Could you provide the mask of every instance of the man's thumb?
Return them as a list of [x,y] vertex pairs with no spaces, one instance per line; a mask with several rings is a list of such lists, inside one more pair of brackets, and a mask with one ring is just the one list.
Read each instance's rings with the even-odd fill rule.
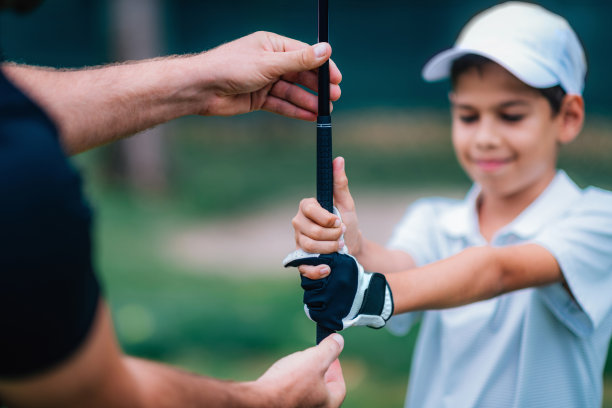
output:
[[321,342],[316,348],[321,354],[320,361],[324,362],[325,370],[330,366],[332,362],[336,360],[339,356],[344,346],[344,340],[342,336],[338,333],[334,333],[323,340]]
[[319,43],[312,46],[304,47],[298,50],[281,53],[278,54],[282,59],[281,65],[285,73],[306,71],[314,69],[322,65],[331,55],[331,46],[327,43]]
[[333,178],[334,182],[333,191],[335,203],[336,207],[340,210],[345,210],[352,211],[354,208],[354,202],[348,187],[348,179],[345,170],[345,161],[343,157],[338,157],[333,162]]

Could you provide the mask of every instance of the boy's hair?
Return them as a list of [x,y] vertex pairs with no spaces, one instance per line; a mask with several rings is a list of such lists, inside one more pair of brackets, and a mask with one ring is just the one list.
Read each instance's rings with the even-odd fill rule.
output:
[[[450,75],[452,88],[454,89],[457,83],[459,76],[472,68],[474,68],[481,72],[482,66],[488,63],[496,63],[489,58],[476,54],[467,54],[458,58],[452,63]],[[560,111],[561,105],[566,93],[563,88],[559,85],[547,88],[535,88],[527,85],[541,94],[548,102],[551,108],[553,117],[557,115]]]

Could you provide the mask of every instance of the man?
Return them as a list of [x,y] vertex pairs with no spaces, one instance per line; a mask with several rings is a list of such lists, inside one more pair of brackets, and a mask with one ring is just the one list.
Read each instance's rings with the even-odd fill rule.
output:
[[[0,64],[0,282],[0,400],[12,407],[167,407],[199,406],[216,407],[339,407],[346,390],[337,358],[343,346],[342,336],[334,335],[316,347],[280,359],[257,381],[240,383],[225,382],[185,373],[166,366],[124,356],[119,349],[91,261],[91,212],[84,200],[78,176],[64,155],[78,153],[184,115],[233,115],[261,109],[305,120],[315,120],[317,105],[316,97],[298,85],[317,90],[316,74],[312,71],[329,59],[332,50],[328,44],[308,45],[270,33],[259,32],[201,54],[142,61],[84,70],[57,70],[4,63]],[[331,64],[331,100],[339,99],[340,71]],[[0,1],[0,7],[24,11],[38,1]]]

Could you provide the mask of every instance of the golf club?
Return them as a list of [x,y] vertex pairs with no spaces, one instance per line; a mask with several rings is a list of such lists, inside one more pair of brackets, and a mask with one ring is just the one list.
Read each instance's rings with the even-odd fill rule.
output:
[[[333,213],[333,180],[332,157],[332,131],[330,111],[329,61],[327,61],[318,69],[318,105],[317,128],[317,199],[320,205],[328,211]],[[318,42],[329,42],[328,33],[328,0],[318,0]],[[335,332],[317,323],[316,342],[318,344],[325,338]]]

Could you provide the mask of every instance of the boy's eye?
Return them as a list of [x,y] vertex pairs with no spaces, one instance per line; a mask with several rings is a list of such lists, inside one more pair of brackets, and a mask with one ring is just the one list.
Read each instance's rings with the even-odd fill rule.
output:
[[463,123],[473,123],[477,121],[478,119],[478,115],[460,115],[459,118]]
[[503,120],[509,122],[517,122],[523,119],[526,116],[523,114],[502,114],[500,115]]

